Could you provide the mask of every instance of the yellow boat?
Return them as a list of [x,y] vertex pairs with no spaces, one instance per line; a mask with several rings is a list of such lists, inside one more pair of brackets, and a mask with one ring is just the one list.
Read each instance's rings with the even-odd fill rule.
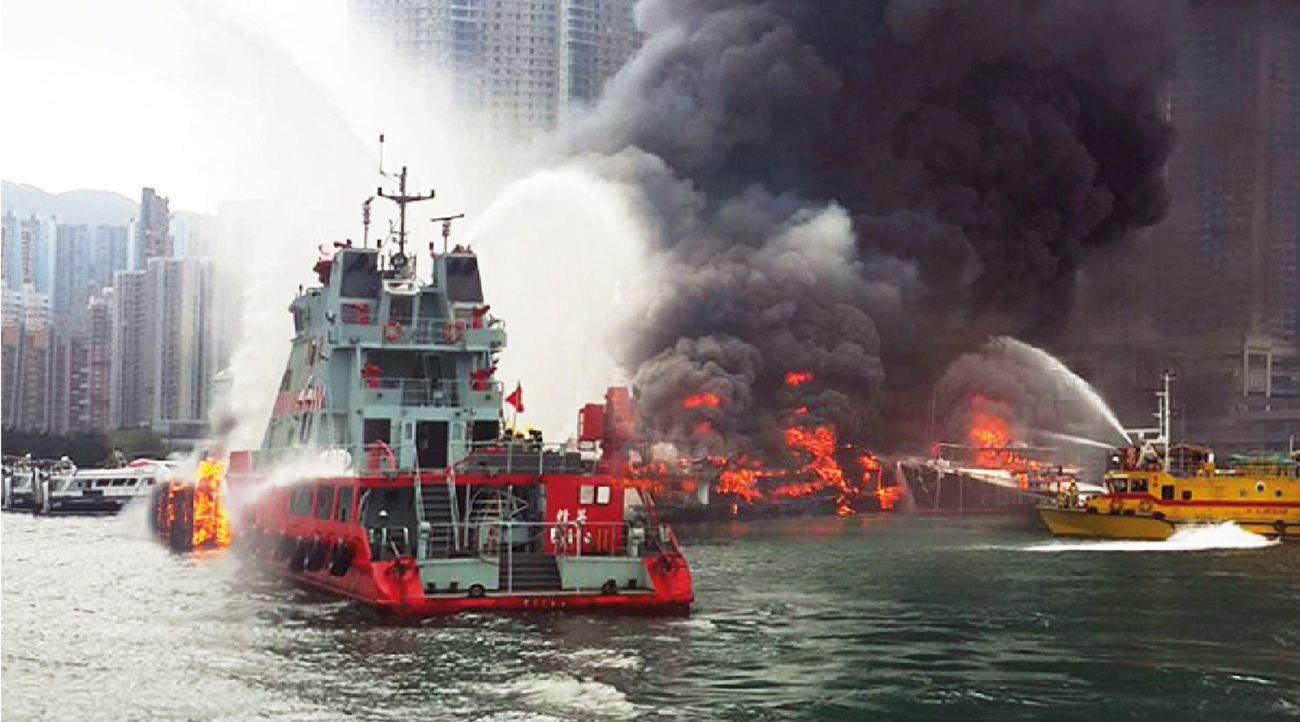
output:
[[1248,531],[1270,537],[1300,541],[1300,452],[1234,457],[1225,469],[1217,467],[1213,451],[1200,445],[1169,445],[1169,375],[1163,392],[1157,394],[1160,401],[1160,429],[1134,430],[1139,443],[1118,448],[1104,479],[1105,493],[1082,499],[1076,494],[1062,493],[1055,507],[1039,507],[1040,516],[1055,536],[1163,540],[1182,528],[1231,522]]

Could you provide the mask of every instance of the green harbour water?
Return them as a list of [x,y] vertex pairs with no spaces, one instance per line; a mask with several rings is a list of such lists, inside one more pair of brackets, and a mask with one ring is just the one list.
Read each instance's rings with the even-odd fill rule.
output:
[[1251,547],[1231,532],[1178,544],[1116,544],[1054,541],[1030,519],[906,517],[809,518],[679,527],[696,578],[697,604],[690,618],[633,618],[603,615],[469,615],[396,626],[348,603],[310,593],[253,571],[234,552],[203,556],[174,555],[149,539],[139,509],[114,518],[43,518],[3,515],[3,719],[8,720],[1057,720],[1300,720],[1300,543]]

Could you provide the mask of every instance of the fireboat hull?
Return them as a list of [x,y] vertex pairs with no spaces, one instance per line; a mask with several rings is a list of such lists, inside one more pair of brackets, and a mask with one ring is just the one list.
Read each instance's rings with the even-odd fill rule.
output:
[[1043,507],[1038,509],[1040,517],[1054,536],[1135,540],[1164,540],[1174,533],[1175,527],[1171,521],[1145,516],[1131,516],[1091,513],[1084,509],[1067,509]]
[[[458,545],[438,533],[440,526],[422,522],[423,536],[409,538],[401,525],[384,529],[365,524],[360,499],[409,490],[413,477],[397,475],[305,479],[290,489],[260,490],[237,523],[239,550],[263,570],[297,584],[356,601],[392,617],[422,617],[473,611],[529,611],[618,612],[642,615],[687,615],[694,598],[690,565],[671,536],[662,545],[627,540],[625,523],[606,525],[591,521],[580,529],[571,524],[477,519],[461,526]],[[599,476],[544,475],[552,499],[560,500],[566,487],[605,481]],[[180,512],[159,511],[159,518],[178,520],[186,537],[188,496],[168,494],[159,499],[180,503]],[[259,488],[267,481],[256,475],[235,474],[230,480],[236,493]],[[430,495],[448,488],[428,478],[425,488]],[[294,498],[313,513],[294,514]],[[623,498],[611,496],[611,508],[623,509]],[[497,475],[495,481],[509,481],[513,477]],[[436,507],[425,505],[427,518]],[[478,478],[461,474],[460,481]]]
[[553,590],[522,592],[485,592],[479,597],[467,591],[426,594],[417,565],[411,560],[380,562],[357,561],[340,576],[327,566],[317,571],[297,569],[293,559],[284,560],[273,550],[249,549],[264,570],[287,581],[325,593],[354,600],[387,616],[409,619],[472,612],[524,612],[537,611],[604,612],[651,616],[689,616],[693,595],[690,576],[683,560],[668,564],[647,561],[646,568],[655,588],[639,590],[622,589],[612,592],[597,590]]
[[1196,519],[1182,519],[1174,520],[1139,514],[1113,514],[1090,511],[1086,509],[1070,509],[1044,507],[1037,509],[1040,517],[1054,536],[1135,540],[1150,540],[1163,541],[1181,529],[1218,524],[1231,521],[1243,530],[1266,537],[1295,540],[1300,539],[1300,524],[1289,524],[1272,520],[1257,520],[1209,517]]

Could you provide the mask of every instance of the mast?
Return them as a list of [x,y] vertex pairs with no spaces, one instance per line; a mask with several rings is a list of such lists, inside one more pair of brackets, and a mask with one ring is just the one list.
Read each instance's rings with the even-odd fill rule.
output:
[[399,207],[399,229],[397,235],[399,246],[398,252],[393,258],[393,263],[399,270],[406,265],[407,257],[405,253],[405,245],[407,233],[406,226],[406,204],[434,199],[435,191],[431,190],[427,195],[417,193],[413,195],[407,193],[406,185],[407,179],[407,167],[403,165],[399,178],[399,191],[396,195],[386,194],[381,186],[377,190],[378,196],[395,202]]
[[[431,189],[427,195],[417,194],[409,195],[406,186],[408,169],[403,165],[399,177],[399,192],[395,195],[385,193],[382,186],[377,188],[377,196],[395,202],[399,208],[399,229],[397,234],[399,246],[398,251],[392,258],[392,265],[399,271],[406,271],[407,257],[405,253],[405,245],[407,233],[406,226],[406,204],[434,199],[435,191]],[[388,176],[383,170],[383,154],[384,134],[379,135],[380,175]],[[368,236],[369,212],[369,199],[363,205],[363,222],[366,226]]]
[[1171,419],[1172,415],[1171,402],[1171,381],[1175,378],[1175,374],[1169,370],[1165,370],[1162,375],[1163,387],[1162,391],[1157,392],[1158,402],[1158,419],[1160,440],[1164,445],[1163,471],[1168,473],[1171,466]]

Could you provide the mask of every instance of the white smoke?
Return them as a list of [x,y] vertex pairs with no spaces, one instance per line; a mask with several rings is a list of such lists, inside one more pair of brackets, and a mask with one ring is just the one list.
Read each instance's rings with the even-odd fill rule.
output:
[[[488,143],[483,128],[500,126],[457,107],[437,72],[398,63],[358,31],[341,2],[226,0],[121,0],[109,11],[88,0],[52,0],[6,9],[6,31],[5,58],[28,68],[15,90],[50,112],[37,124],[23,117],[5,146],[17,161],[8,170],[54,188],[102,185],[132,196],[145,184],[170,197],[172,209],[218,213],[206,240],[219,282],[217,330],[231,351],[213,406],[213,421],[228,449],[259,445],[293,333],[287,308],[299,286],[315,282],[311,270],[319,245],[362,237],[360,204],[380,186],[396,190],[391,175],[408,165],[411,186],[423,192],[436,188],[436,200],[414,206],[408,219],[412,247],[427,273],[423,251],[442,238],[431,217],[466,212],[451,242],[469,242],[482,252],[484,281],[493,312],[507,321],[511,338],[497,378],[507,385],[523,382],[527,409],[520,423],[537,425],[553,438],[571,428],[577,401],[598,397],[615,373],[605,351],[606,318],[617,301],[621,278],[635,269],[635,231],[627,225],[618,192],[572,167],[529,177],[551,154],[552,138],[533,136],[518,144]],[[395,217],[393,205],[376,199],[369,240],[384,236]],[[379,134],[385,134],[384,167],[391,177],[379,176]]]

